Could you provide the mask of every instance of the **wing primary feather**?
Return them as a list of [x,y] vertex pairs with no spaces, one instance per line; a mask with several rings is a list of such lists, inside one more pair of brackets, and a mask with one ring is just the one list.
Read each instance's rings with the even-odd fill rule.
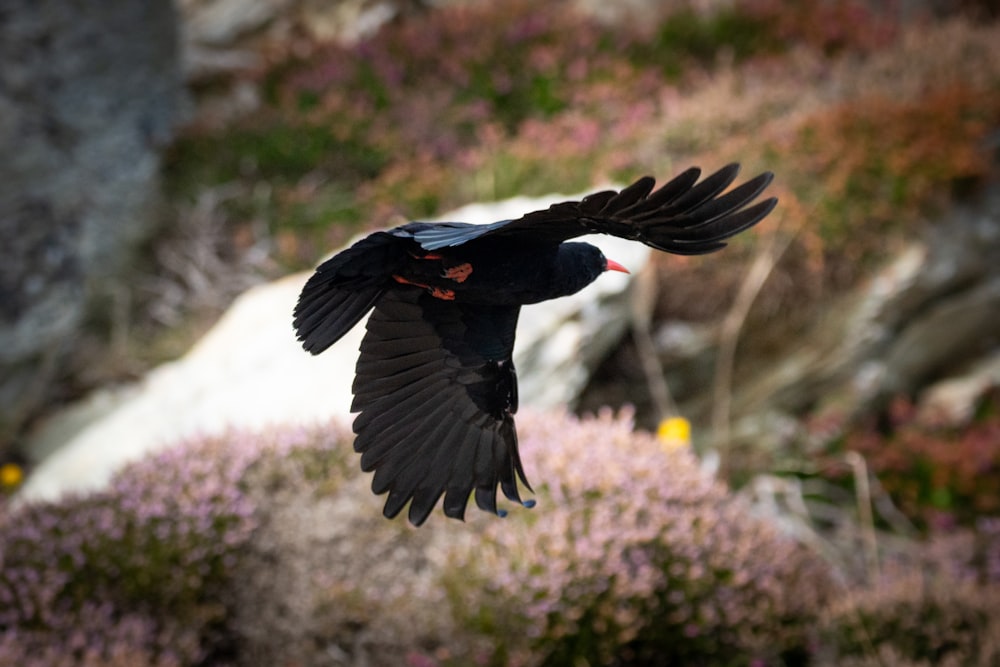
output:
[[402,357],[425,352],[439,342],[439,338],[431,333],[424,335],[414,335],[407,338],[396,340],[365,336],[360,349],[362,353],[376,358],[380,361]]
[[763,192],[773,179],[773,174],[765,172],[717,198],[704,203],[691,211],[691,214],[706,221],[711,221],[730,212],[736,211],[752,201]]
[[440,434],[454,428],[455,424],[445,421],[436,423],[428,423],[427,435],[423,437],[414,433],[407,433],[392,447],[385,451],[376,466],[372,484],[373,491],[378,494],[388,491],[392,494],[394,503],[399,500],[399,494],[403,493],[406,498],[410,495],[407,489],[415,487],[421,478],[425,477],[430,473],[429,462],[422,455],[436,447],[442,442]]
[[506,511],[498,510],[495,485],[493,486],[477,486],[475,489],[475,500],[478,507],[483,510],[502,517],[506,516]]
[[443,403],[430,413],[415,428],[411,423],[403,422],[395,424],[392,428],[381,431],[365,431],[355,439],[355,451],[361,453],[361,467],[363,471],[369,472],[379,465],[392,449],[413,437],[423,437],[425,433],[430,431],[434,424],[434,420],[439,418],[449,411],[449,406]]
[[699,255],[714,252],[726,246],[722,240],[739,233],[754,225],[769,214],[777,204],[777,199],[770,198],[724,219],[725,225],[719,229],[710,229],[711,233],[707,239],[703,236],[686,240],[678,240],[669,233],[663,233],[664,239],[651,238],[643,241],[652,247],[675,254],[684,255]]
[[[590,194],[582,199],[579,203],[578,208],[580,213],[586,215],[596,215],[604,208],[608,201],[614,198],[618,193],[612,190],[607,190]],[[561,205],[557,204],[549,208],[550,211]]]
[[469,440],[478,436],[478,430],[467,425],[463,432],[461,442],[457,448],[451,447],[441,447],[430,467],[430,473],[420,483],[414,491],[408,518],[413,524],[418,526],[422,524],[433,509],[437,502],[446,491],[461,450],[468,447]]
[[[413,520],[421,515],[425,518],[444,491],[445,481],[450,471],[448,464],[452,457],[448,456],[446,461],[441,460],[442,454],[451,455],[455,449],[454,440],[458,439],[465,427],[463,424],[442,422],[436,425],[431,434],[419,447],[415,447],[412,452],[403,452],[400,459],[384,464],[398,471],[391,483],[385,509],[395,515],[410,500],[410,521],[416,525],[420,524]],[[428,493],[422,494],[417,494],[418,489],[426,489]],[[423,504],[428,500],[432,501],[426,508]]]
[[671,243],[669,242],[660,244],[651,242],[647,244],[658,250],[682,256],[694,256],[708,254],[715,252],[727,246],[726,242],[707,243],[695,245],[691,244],[687,245],[680,243]]
[[435,369],[434,358],[423,364],[414,365],[398,370],[391,370],[387,368],[385,374],[374,374],[370,376],[358,376],[363,378],[363,382],[355,382],[354,389],[356,400],[361,401],[374,400],[389,393],[394,389],[420,382],[429,378]]
[[411,524],[418,527],[424,523],[441,497],[444,493],[444,487],[435,487],[427,489],[419,488],[413,494],[408,513],[408,519]]
[[614,214],[620,211],[626,210],[630,207],[648,196],[655,184],[655,180],[652,177],[646,176],[639,179],[629,186],[623,189],[616,195],[606,202],[604,206],[598,213],[598,215]]
[[414,368],[422,368],[429,374],[440,361],[441,353],[436,350],[427,350],[398,357],[386,358],[377,363],[365,363],[361,369],[356,369],[356,376],[351,389],[357,394],[366,394],[371,392],[370,385],[379,386],[380,381],[383,377],[396,375]]
[[669,205],[660,209],[663,215],[671,215],[689,210],[716,196],[732,183],[740,171],[740,164],[732,163],[720,169],[692,187]]
[[665,226],[660,227],[654,226],[645,231],[645,237],[655,239],[658,234],[675,242],[709,242],[723,240],[743,231],[760,220],[762,210],[765,216],[773,207],[775,200],[768,199],[744,210],[728,214],[722,217],[694,224],[687,224],[684,217],[678,220],[679,227]]
[[494,441],[499,434],[492,434],[492,438],[487,439],[481,438],[477,446],[476,459],[474,464],[475,494],[477,506],[486,511],[497,514],[496,495],[496,484],[499,473],[497,469],[495,448]]
[[[452,475],[446,486],[443,508],[445,515],[449,517],[464,520],[464,515],[474,484],[474,465],[478,447],[472,443],[468,443],[457,455],[454,462]],[[480,438],[486,437],[484,433],[480,431]]]
[[691,167],[666,183],[647,197],[645,201],[641,202],[642,209],[658,209],[671,203],[691,188],[697,181],[701,173],[701,168]]
[[447,444],[446,436],[461,425],[452,420],[442,419],[436,422],[428,421],[421,422],[420,433],[410,434],[404,434],[402,441],[410,446],[387,449],[380,458],[378,465],[398,469],[396,484],[412,480],[414,487],[420,476],[426,475],[427,462],[421,460],[425,454],[437,448],[443,447]]
[[389,395],[375,401],[362,403],[355,400],[352,404],[352,412],[360,411],[353,424],[353,428],[356,434],[369,427],[378,429],[399,419],[405,418],[410,411],[424,409],[429,399],[449,386],[447,379],[442,377],[436,377],[432,382],[428,382],[417,391],[404,397]]

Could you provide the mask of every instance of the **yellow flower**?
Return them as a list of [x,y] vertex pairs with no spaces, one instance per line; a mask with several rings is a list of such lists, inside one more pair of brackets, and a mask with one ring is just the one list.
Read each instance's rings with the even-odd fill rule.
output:
[[657,432],[657,436],[662,448],[667,451],[689,447],[691,443],[691,426],[689,421],[682,417],[675,416],[662,420],[659,425]]
[[7,489],[13,488],[19,485],[23,479],[23,470],[19,465],[12,463],[8,463],[0,466],[0,487]]

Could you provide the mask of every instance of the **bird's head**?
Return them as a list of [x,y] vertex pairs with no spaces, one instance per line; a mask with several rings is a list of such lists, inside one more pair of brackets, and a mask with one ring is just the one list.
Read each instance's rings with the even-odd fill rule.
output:
[[552,287],[554,293],[546,298],[570,295],[584,288],[606,271],[616,271],[630,273],[627,269],[616,261],[606,258],[600,249],[588,243],[576,242],[568,242],[560,245],[556,266],[556,270]]

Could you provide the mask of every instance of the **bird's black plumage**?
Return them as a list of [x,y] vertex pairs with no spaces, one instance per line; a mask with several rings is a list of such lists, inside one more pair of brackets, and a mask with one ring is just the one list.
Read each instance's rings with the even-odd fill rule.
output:
[[654,191],[654,179],[645,176],[623,190],[597,192],[579,201],[562,202],[519,218],[483,225],[414,222],[370,235],[320,265],[304,287],[294,312],[294,326],[305,349],[317,355],[334,343],[371,311],[353,382],[356,443],[363,471],[374,471],[372,490],[388,494],[383,514],[393,518],[409,503],[408,520],[420,526],[442,496],[445,515],[462,519],[471,495],[482,510],[502,514],[495,501],[498,485],[508,499],[521,503],[518,480],[530,490],[520,461],[513,416],[517,409],[517,383],[513,360],[514,333],[521,306],[575,293],[609,269],[624,270],[590,244],[566,241],[585,234],[604,233],[634,240],[670,253],[692,255],[712,252],[724,248],[726,239],[756,224],[776,206],[774,197],[752,204],[773,178],[768,172],[726,192],[740,169],[734,163],[699,181],[700,171],[692,167]]

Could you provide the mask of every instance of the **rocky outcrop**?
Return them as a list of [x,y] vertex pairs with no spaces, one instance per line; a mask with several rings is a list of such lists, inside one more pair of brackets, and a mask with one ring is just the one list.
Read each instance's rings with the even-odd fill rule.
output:
[[188,80],[195,83],[223,79],[232,74],[258,68],[263,65],[269,52],[298,48],[304,43],[334,41],[345,43],[354,42],[375,31],[386,22],[402,15],[424,9],[423,0],[339,0],[332,2],[309,0],[179,0],[178,5],[183,21],[182,45],[184,70]]
[[[751,423],[757,415],[773,411],[799,415],[808,408],[814,415],[828,413],[846,421],[900,393],[920,397],[939,382],[981,373],[1000,347],[1000,188],[993,188],[980,202],[957,208],[927,226],[924,234],[915,239],[858,288],[834,301],[815,325],[766,370],[735,390],[734,417]],[[955,415],[964,411],[953,405]],[[987,389],[988,382],[976,385]]]
[[245,73],[261,71],[275,54],[291,51],[302,54],[318,44],[328,42],[353,43],[373,33],[385,23],[407,14],[426,10],[433,3],[420,0],[177,0],[182,20],[181,58],[185,78],[192,86],[198,99],[196,122],[201,125],[216,126],[255,111],[261,103],[259,87],[246,80]]
[[149,235],[157,223],[159,151],[170,139],[181,109],[182,87],[176,52],[176,18],[171,3],[138,3],[127,0],[113,0],[95,4],[48,0],[11,0],[0,11],[0,236],[4,241],[4,258],[0,268],[0,441],[7,438],[44,399],[76,341],[84,321],[106,303],[137,245]]

